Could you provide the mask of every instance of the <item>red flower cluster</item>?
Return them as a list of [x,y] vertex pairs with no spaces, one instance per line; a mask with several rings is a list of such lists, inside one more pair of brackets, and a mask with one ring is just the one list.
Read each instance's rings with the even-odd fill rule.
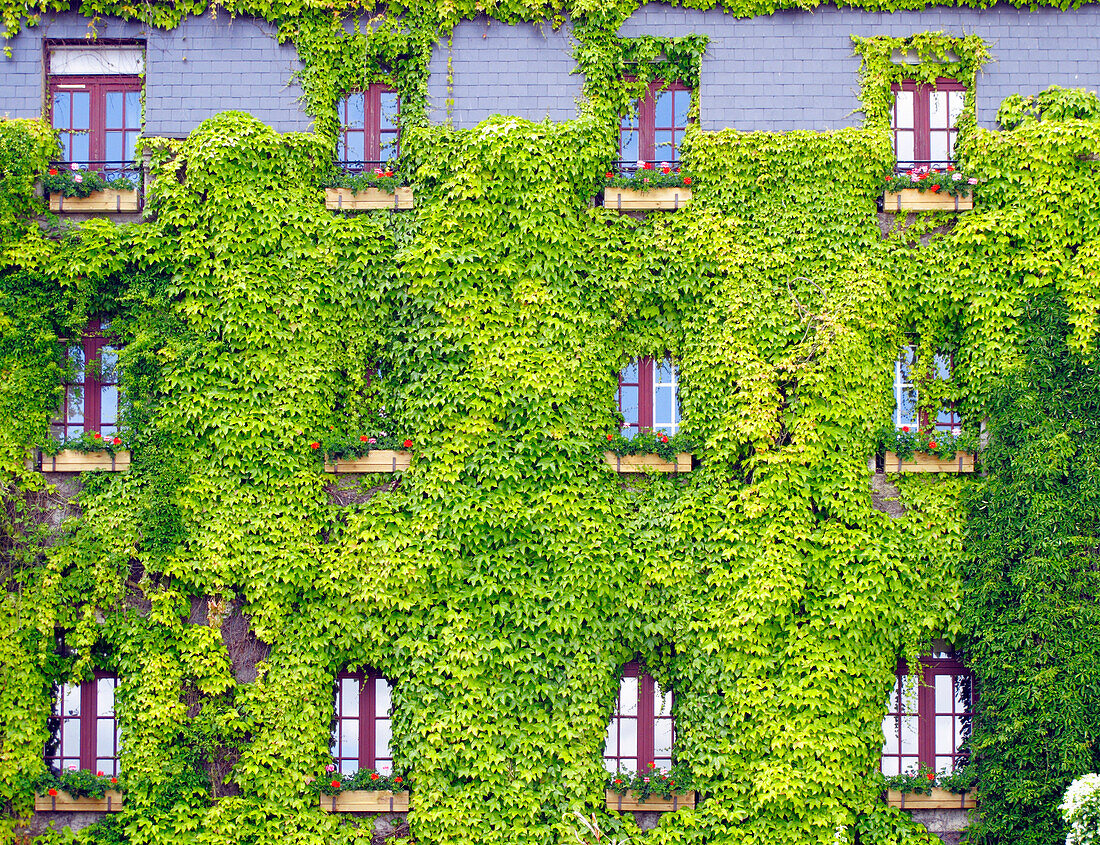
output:
[[58,170],[55,168],[49,168],[48,170],[48,174],[52,176],[54,176],[58,175]]
[[50,788],[48,791],[48,795],[51,796],[57,796],[58,792],[56,788]]
[[117,437],[114,437],[111,442],[112,444],[116,446],[121,444],[121,439]]
[[317,442],[311,442],[309,447],[313,450],[316,450],[320,448],[320,444]]
[[398,784],[403,783],[403,778],[399,776],[393,778],[394,783]]
[[411,439],[407,439],[403,441],[403,448],[408,449],[410,449],[413,445],[413,443]]
[[339,780],[334,779],[331,783],[332,788],[339,788],[341,784],[341,781]]

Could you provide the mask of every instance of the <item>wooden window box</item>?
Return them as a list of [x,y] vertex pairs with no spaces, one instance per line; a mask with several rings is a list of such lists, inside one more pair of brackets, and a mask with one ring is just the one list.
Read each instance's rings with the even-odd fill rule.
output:
[[60,213],[133,213],[141,210],[137,189],[120,190],[106,189],[94,192],[87,197],[65,197],[57,193],[51,193],[49,197],[49,207],[51,212]]
[[644,191],[622,188],[605,188],[603,206],[621,211],[656,210],[676,210],[683,207],[692,200],[692,189],[687,187],[675,187],[673,188],[656,188]]
[[606,805],[609,810],[621,812],[674,811],[682,807],[695,808],[696,802],[696,795],[694,791],[666,799],[658,795],[652,795],[642,801],[636,793],[628,791],[624,796],[612,790],[606,790]]
[[926,472],[949,473],[973,473],[975,469],[975,461],[973,453],[957,452],[954,458],[947,459],[915,451],[910,459],[904,461],[892,452],[885,452],[884,457],[884,472]]
[[41,470],[47,472],[117,471],[124,471],[129,469],[131,461],[131,455],[129,451],[107,452],[82,452],[75,450],[64,450],[55,455],[41,455]]
[[64,791],[58,790],[56,796],[35,794],[35,812],[67,812],[82,811],[105,812],[117,812],[123,810],[123,795],[114,789],[106,792],[103,798],[81,797],[73,797]]
[[407,812],[409,808],[409,792],[349,790],[333,795],[319,795],[320,808],[326,812]]
[[368,473],[395,472],[408,469],[411,464],[411,454],[406,451],[377,449],[371,451],[362,457],[350,459],[339,459],[333,464],[325,463],[325,472],[336,473]]
[[976,800],[972,793],[953,793],[938,787],[932,787],[931,794],[913,793],[905,793],[894,790],[889,790],[886,795],[886,801],[889,806],[905,809],[971,809],[976,807]]
[[408,187],[400,187],[392,194],[377,188],[369,188],[354,194],[349,188],[325,188],[326,208],[332,210],[356,211],[385,209],[406,210],[413,208],[413,196],[412,189]]
[[675,462],[667,461],[656,455],[646,454],[620,456],[612,452],[605,452],[604,458],[607,465],[619,473],[628,474],[651,472],[670,473],[689,472],[692,468],[692,454],[688,452],[679,453]]
[[904,189],[897,193],[886,192],[883,197],[883,210],[887,212],[894,211],[961,211],[973,209],[973,195],[963,197],[929,192],[924,192],[914,189]]

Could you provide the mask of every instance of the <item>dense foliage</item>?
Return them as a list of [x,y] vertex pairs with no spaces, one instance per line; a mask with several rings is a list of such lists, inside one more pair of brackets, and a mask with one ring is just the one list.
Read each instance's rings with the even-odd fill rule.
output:
[[[864,43],[866,129],[782,134],[690,131],[684,148],[695,197],[686,209],[639,220],[591,204],[615,158],[619,116],[649,78],[696,82],[704,39],[619,39],[613,34],[629,8],[589,10],[574,22],[587,97],[580,119],[555,125],[499,116],[464,131],[426,126],[424,103],[429,47],[449,22],[474,13],[474,4],[416,7],[348,27],[326,4],[294,3],[256,9],[298,45],[316,134],[278,135],[243,113],[211,118],[182,141],[148,140],[154,181],[145,222],[122,228],[102,220],[59,231],[30,225],[31,174],[48,160],[43,127],[0,122],[0,158],[23,162],[0,200],[0,372],[0,406],[19,416],[3,441],[5,603],[0,610],[0,794],[15,815],[27,813],[47,736],[51,686],[99,667],[118,671],[127,810],[84,837],[138,843],[366,842],[371,832],[320,811],[336,672],[370,666],[393,681],[394,760],[411,794],[414,838],[431,845],[571,842],[577,812],[628,839],[638,828],[605,810],[601,750],[622,664],[639,659],[676,698],[677,755],[701,801],[667,816],[648,838],[658,845],[710,841],[801,845],[859,836],[862,843],[926,842],[926,834],[878,800],[882,713],[897,659],[940,637],[1009,635],[973,626],[987,578],[971,561],[967,617],[959,617],[965,479],[902,479],[900,515],[874,507],[866,462],[892,401],[886,372],[910,332],[957,361],[951,380],[918,374],[924,406],[959,399],[972,427],[1035,348],[1035,328],[1016,319],[1040,293],[1061,307],[1070,325],[1048,347],[1087,360],[1100,318],[1094,283],[1098,203],[1093,123],[1045,119],[1011,133],[964,132],[966,166],[983,181],[982,207],[951,227],[933,214],[883,233],[874,206],[893,159],[881,114],[894,40]],[[130,472],[85,477],[71,516],[57,532],[24,455],[44,440],[64,368],[59,341],[105,313],[120,341]],[[402,91],[402,171],[418,198],[414,212],[335,215],[323,209],[340,93],[383,80]],[[697,448],[691,475],[624,482],[602,463],[607,434],[618,430],[615,375],[632,356],[676,357],[685,434]],[[317,456],[386,432],[414,455],[410,470],[347,501],[336,496]],[[981,41],[930,34],[904,43],[926,61],[906,73],[934,74],[948,46],[969,80],[985,56]],[[992,808],[1005,734],[988,708],[989,728],[976,740],[979,792]],[[1028,805],[1050,815],[1066,777],[1084,770],[1082,756],[1066,758]],[[97,10],[172,25],[185,4],[104,5]],[[504,21],[555,13],[518,1],[493,7]],[[986,819],[989,841],[1009,841]]]

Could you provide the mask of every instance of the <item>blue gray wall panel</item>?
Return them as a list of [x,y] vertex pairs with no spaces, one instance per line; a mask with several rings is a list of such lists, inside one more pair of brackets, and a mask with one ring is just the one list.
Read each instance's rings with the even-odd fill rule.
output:
[[[183,137],[205,119],[225,110],[245,110],[279,131],[308,130],[312,124],[298,101],[302,91],[289,80],[300,67],[294,46],[277,44],[271,27],[263,22],[240,18],[233,20],[225,12],[214,19],[207,16],[188,19],[174,30],[165,31],[108,19],[97,21],[96,29],[99,39],[140,39],[146,43],[146,134]],[[87,20],[73,13],[43,16],[40,26],[25,29],[11,41],[12,58],[0,57],[0,116],[33,117],[43,115],[45,74],[45,40],[84,39],[90,31]]]

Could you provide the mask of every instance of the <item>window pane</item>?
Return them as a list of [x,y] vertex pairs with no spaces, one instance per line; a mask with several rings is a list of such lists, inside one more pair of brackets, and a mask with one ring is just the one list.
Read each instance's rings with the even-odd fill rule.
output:
[[918,717],[915,715],[906,715],[901,717],[901,730],[900,737],[901,751],[903,755],[916,755],[918,752]]
[[106,129],[120,129],[124,128],[124,92],[118,91],[107,91],[104,95],[104,116]]
[[117,132],[109,132],[105,138],[105,148],[104,156],[106,161],[115,162],[127,160],[124,150],[124,138],[123,133]]
[[120,160],[127,161],[133,161],[136,157],[136,142],[139,135],[138,131],[127,131],[125,135],[123,154]]
[[950,159],[949,138],[946,132],[934,131],[930,133],[930,159],[933,166],[941,166],[949,163]]
[[66,684],[62,685],[60,697],[61,703],[61,710],[59,715],[66,716],[79,716],[81,709],[81,693],[79,685],[70,685]]
[[359,705],[360,681],[356,678],[343,678],[340,682],[341,687],[340,704],[340,716],[349,717],[357,718],[359,714]]
[[673,740],[672,719],[656,719],[654,726],[654,753],[655,763],[660,758],[666,758],[671,756]]
[[114,756],[114,744],[116,731],[114,720],[109,718],[101,718],[96,720],[96,755],[100,758],[108,758]]
[[83,425],[84,419],[84,391],[82,385],[70,385],[66,387],[66,393],[64,413],[67,423]]
[[948,104],[948,92],[944,91],[933,90],[929,92],[929,124],[931,129],[945,129],[949,127]]
[[399,110],[399,100],[397,92],[383,92],[380,93],[380,127],[383,129],[395,129],[397,126],[397,121]]
[[604,757],[618,757],[618,732],[619,720],[616,718],[612,718],[608,727],[605,743]]
[[898,720],[896,716],[888,715],[883,722],[884,745],[883,750],[883,755],[896,755],[899,753],[898,732]]
[[106,775],[113,776],[118,774],[118,767],[117,760],[112,757],[97,758],[95,763],[96,767],[96,771],[102,771]]
[[136,91],[129,91],[125,93],[125,119],[123,125],[126,129],[140,131],[141,126],[140,113],[140,92]]
[[963,91],[951,91],[947,93],[948,100],[949,124],[952,128],[957,127],[958,119],[963,109],[965,96]]
[[937,716],[935,720],[935,750],[936,754],[952,755],[955,748],[957,729],[956,720],[951,716]]
[[893,128],[898,129],[910,129],[914,128],[914,92],[902,90],[894,92],[894,121]]
[[116,682],[114,678],[98,678],[96,684],[97,716],[104,717],[114,716],[114,692]]
[[345,128],[359,129],[361,130],[365,128],[365,118],[364,97],[364,93],[355,93],[350,95],[344,100],[345,105],[343,117]]
[[657,161],[671,162],[678,159],[678,151],[676,147],[676,133],[671,130],[655,130],[654,136],[655,146],[654,156]]
[[688,120],[688,114],[690,107],[691,92],[687,91],[674,91],[674,103],[673,114],[676,127],[683,128],[687,126]]
[[386,679],[378,678],[375,681],[375,717],[389,717],[391,706],[391,687],[389,683]]
[[953,676],[944,674],[937,674],[934,679],[935,701],[936,713],[950,713],[954,712],[955,694],[953,680]]
[[660,127],[671,127],[673,115],[673,96],[674,92],[666,90],[657,94],[655,109],[655,126]]
[[71,103],[71,95],[67,92],[56,92],[53,97],[53,126],[56,128],[67,128],[71,127],[71,120],[72,116],[70,107]]
[[621,681],[619,699],[619,705],[618,712],[624,716],[636,716],[638,712],[638,679],[635,677],[623,677]]
[[65,719],[62,744],[62,753],[65,758],[72,758],[79,759],[80,745],[80,724],[78,719]]
[[340,723],[340,757],[348,759],[357,760],[359,756],[359,721],[356,719],[342,719]]
[[914,134],[911,130],[905,130],[896,132],[895,141],[895,156],[898,163],[907,166],[912,164],[915,157]]
[[380,760],[390,758],[391,726],[390,720],[386,719],[382,720],[378,720],[375,725],[375,746],[374,751],[376,759]]
[[86,91],[77,91],[72,93],[72,128],[76,129],[85,130],[90,129],[90,93]]
[[636,719],[630,718],[620,720],[620,758],[628,758],[623,760],[624,767],[636,771],[638,766],[637,755],[637,741],[638,727]]
[[630,428],[624,428],[623,435],[631,438],[636,432],[639,423],[638,386],[622,386],[620,390],[620,410],[624,418],[624,422]]

